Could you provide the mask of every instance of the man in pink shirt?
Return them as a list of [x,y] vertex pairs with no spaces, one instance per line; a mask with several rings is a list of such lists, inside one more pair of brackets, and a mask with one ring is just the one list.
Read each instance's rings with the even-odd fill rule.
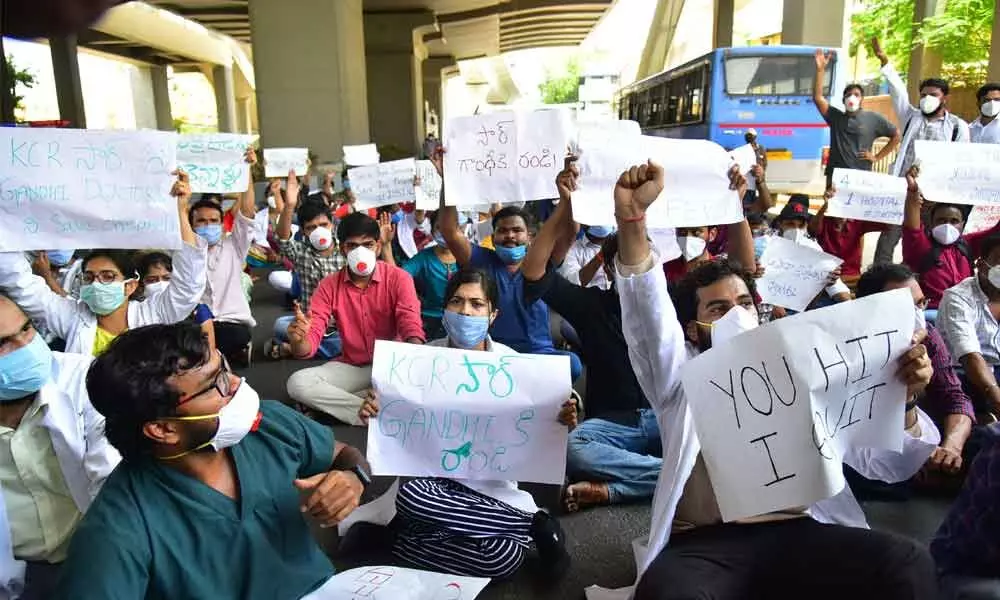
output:
[[289,327],[288,335],[293,355],[304,359],[312,358],[321,343],[331,316],[337,324],[343,345],[342,354],[327,364],[295,372],[287,381],[287,390],[292,399],[306,406],[323,412],[351,425],[362,425],[358,412],[371,385],[371,367],[376,339],[424,344],[425,336],[422,326],[420,304],[412,277],[403,269],[375,260],[381,252],[380,229],[378,222],[361,212],[348,215],[338,225],[337,233],[341,252],[346,256],[348,268],[327,276],[320,282],[311,299],[308,317],[296,307],[296,321]]

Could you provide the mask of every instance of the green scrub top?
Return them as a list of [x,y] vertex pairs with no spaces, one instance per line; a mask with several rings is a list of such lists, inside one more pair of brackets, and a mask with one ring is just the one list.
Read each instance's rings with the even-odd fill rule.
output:
[[73,537],[55,597],[79,600],[102,600],[238,598],[245,600],[297,599],[316,589],[334,574],[334,568],[315,541],[301,512],[299,495],[292,480],[311,476],[331,469],[335,443],[332,431],[275,401],[262,402],[260,426],[231,449],[239,480],[241,500],[233,500],[202,483],[154,460],[123,461],[107,480]]

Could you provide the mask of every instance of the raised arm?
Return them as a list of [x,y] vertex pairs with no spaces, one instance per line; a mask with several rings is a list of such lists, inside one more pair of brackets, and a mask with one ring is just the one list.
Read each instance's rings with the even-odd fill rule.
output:
[[189,206],[191,193],[188,174],[179,169],[175,173],[177,176],[177,180],[174,184],[171,191],[171,195],[175,197],[177,202],[179,225],[182,241],[187,245],[193,247],[198,247],[198,238],[191,225],[189,215]]
[[[458,212],[455,206],[445,206],[444,197],[445,186],[442,184],[440,197],[439,214],[437,222],[439,230],[449,249],[455,257],[457,264],[461,267],[465,267],[471,262],[472,254],[471,242],[464,234],[459,226]],[[443,157],[445,150],[442,146],[435,147],[431,160],[439,174],[443,179]]]
[[888,57],[882,48],[877,37],[873,37],[872,42],[873,52],[881,64],[881,70],[888,84],[893,106],[900,123],[904,124],[918,110],[910,104],[907,87],[893,65],[889,63]]
[[813,97],[814,103],[821,116],[825,119],[829,111],[830,105],[823,92],[823,83],[825,79],[826,70],[832,57],[836,55],[834,51],[824,52],[824,50],[817,48],[815,51],[815,60],[816,66],[813,90]]
[[908,187],[907,196],[905,206],[903,228],[911,230],[917,230],[921,229],[921,214],[922,200],[916,177],[919,170],[915,167],[910,169],[906,176]]
[[831,186],[824,193],[824,202],[822,206],[815,216],[810,221],[807,227],[807,230],[810,236],[814,238],[818,237],[823,228],[825,221],[825,215],[828,209],[829,200],[836,194],[836,188]]
[[[538,281],[544,276],[549,262],[556,262],[553,255],[557,245],[566,245],[559,243],[568,231],[566,224],[572,222],[571,193],[576,188],[577,168],[567,159],[566,167],[557,177],[556,182],[560,197],[560,201],[549,219],[544,223],[535,239],[529,247],[527,254],[521,266],[521,272],[527,281]],[[566,249],[564,249],[562,258],[565,258]]]
[[299,201],[299,184],[298,179],[294,170],[289,170],[286,186],[286,192],[283,209],[279,219],[277,232],[279,241],[287,241],[291,239],[292,235],[292,222],[293,216]]
[[[755,255],[752,231],[745,217],[741,221],[728,225],[728,257],[742,266],[745,271],[752,274],[755,270]],[[739,167],[734,164],[729,173],[731,189],[735,190],[739,197],[743,198],[746,192],[747,182],[745,177],[739,171]]]
[[747,207],[745,211],[751,213],[764,213],[774,206],[774,200],[766,181],[766,167],[758,163],[751,168],[751,174],[753,174],[756,181],[757,198],[751,205]]
[[[252,176],[250,176],[247,190],[240,195],[239,206],[241,214],[249,219],[253,219],[256,215],[256,207],[254,183]],[[252,147],[248,147],[245,154],[245,160],[251,170],[256,163],[256,153]]]
[[380,238],[382,251],[380,258],[387,264],[393,266],[398,266],[395,260],[392,246],[397,232],[396,226],[391,221],[391,216],[387,213],[382,213],[378,219],[380,230]]
[[30,266],[23,252],[0,253],[0,291],[4,292],[13,301],[33,320],[42,322],[55,334],[63,339],[68,339],[71,332],[80,318],[82,310],[76,300],[70,297],[64,297],[52,291],[42,278],[33,274]]

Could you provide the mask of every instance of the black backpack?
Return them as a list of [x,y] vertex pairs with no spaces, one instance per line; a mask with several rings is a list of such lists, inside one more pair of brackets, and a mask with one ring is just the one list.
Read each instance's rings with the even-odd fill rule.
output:
[[[935,266],[940,265],[940,257],[943,251],[947,246],[941,244],[932,238],[932,246],[930,250],[924,257],[917,272],[922,275]],[[966,259],[972,271],[974,272],[974,261],[971,249],[964,238],[961,238],[953,244]]]

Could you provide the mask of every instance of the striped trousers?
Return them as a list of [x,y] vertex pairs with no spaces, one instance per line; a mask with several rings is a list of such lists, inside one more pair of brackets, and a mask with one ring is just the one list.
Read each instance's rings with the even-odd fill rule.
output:
[[394,555],[422,569],[464,576],[501,578],[513,574],[521,565],[532,539],[529,532],[533,515],[477,492],[455,481],[444,479],[416,479],[401,485],[397,499],[397,515],[393,523],[397,534],[393,549]]

